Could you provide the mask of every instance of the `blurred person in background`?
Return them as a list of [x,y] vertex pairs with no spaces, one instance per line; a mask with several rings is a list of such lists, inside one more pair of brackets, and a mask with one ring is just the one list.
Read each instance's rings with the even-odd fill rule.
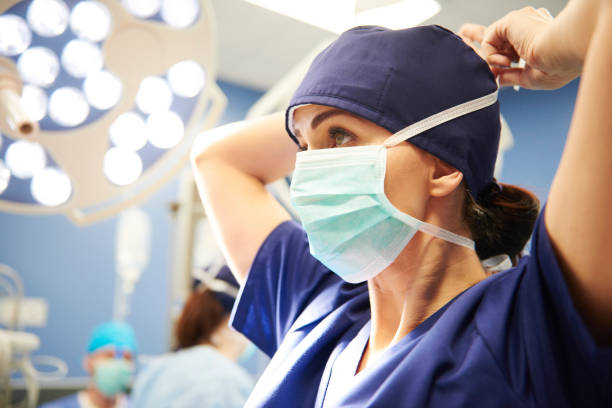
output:
[[258,353],[245,338],[228,326],[229,317],[239,288],[228,267],[224,265],[216,275],[205,273],[201,274],[202,279],[186,302],[175,329],[178,351],[158,358],[150,363],[137,377],[132,394],[131,406],[135,408],[174,407],[213,407],[226,408],[243,407],[254,385],[255,379],[239,362],[249,362],[252,367]]
[[75,394],[41,405],[40,408],[114,408],[127,407],[127,399],[125,393],[129,387],[134,368],[133,359],[137,351],[136,337],[132,328],[127,324],[120,322],[107,322],[96,327],[92,332],[87,350],[88,354],[84,357],[83,366],[91,378],[88,388]]

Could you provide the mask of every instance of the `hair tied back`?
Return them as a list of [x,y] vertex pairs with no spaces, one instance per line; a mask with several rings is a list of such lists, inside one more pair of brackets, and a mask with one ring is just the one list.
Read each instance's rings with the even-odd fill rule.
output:
[[503,185],[493,178],[492,182],[488,184],[485,188],[479,195],[478,199],[478,203],[484,206],[488,206],[493,203],[495,199],[503,190]]

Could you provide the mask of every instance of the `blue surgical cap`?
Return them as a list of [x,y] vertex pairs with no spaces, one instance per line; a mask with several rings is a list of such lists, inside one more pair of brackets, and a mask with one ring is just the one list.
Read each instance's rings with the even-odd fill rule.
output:
[[107,322],[96,327],[92,332],[87,350],[90,353],[98,350],[107,346],[112,346],[123,349],[128,349],[133,353],[137,353],[137,344],[135,334],[133,330],[128,324],[121,322]]
[[[287,132],[297,142],[289,125],[294,107],[306,104],[324,105],[342,109],[362,117],[394,133],[406,127],[447,109],[492,93],[497,89],[496,81],[486,62],[481,58],[455,34],[439,26],[425,26],[399,30],[392,30],[375,26],[365,26],[348,30],[316,57],[305,77],[293,96],[287,111]],[[408,141],[461,171],[469,189],[476,197],[492,183],[500,132],[499,103],[492,105],[449,121],[412,137]]]

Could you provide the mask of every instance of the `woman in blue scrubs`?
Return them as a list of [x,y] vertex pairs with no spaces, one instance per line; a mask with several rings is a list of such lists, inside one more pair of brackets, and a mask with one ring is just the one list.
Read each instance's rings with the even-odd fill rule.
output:
[[[612,172],[612,84],[608,78],[612,61],[612,2],[573,0],[555,20],[543,11],[529,8],[512,13],[487,28],[470,26],[462,35],[483,45],[478,55],[458,37],[444,29],[433,26],[394,31],[372,26],[349,30],[316,58],[284,115],[276,115],[203,134],[194,145],[192,161],[202,199],[242,288],[231,324],[273,358],[247,402],[247,406],[286,407],[395,407],[612,407],[612,270],[608,258],[612,250],[609,176]],[[494,73],[502,84],[539,89],[555,89],[583,75],[567,144],[545,207],[538,217],[538,202],[530,193],[492,179],[499,134],[499,111]],[[267,192],[264,185],[293,171],[291,198],[302,224],[297,224]],[[514,267],[491,275],[480,260],[502,260],[505,255],[514,261]],[[531,255],[517,259],[532,230]],[[523,69],[509,66],[521,56],[528,63]]]

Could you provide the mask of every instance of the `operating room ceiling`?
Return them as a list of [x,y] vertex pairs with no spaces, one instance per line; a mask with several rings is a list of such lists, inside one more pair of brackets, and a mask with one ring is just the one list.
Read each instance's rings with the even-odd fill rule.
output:
[[[279,14],[267,10],[241,0],[212,0],[217,20],[219,64],[219,77],[224,80],[262,90],[266,90],[279,80],[282,76],[306,54],[323,41],[334,36],[332,33]],[[456,31],[464,22],[488,24],[499,18],[509,11],[527,6],[546,7],[554,16],[562,9],[566,0],[540,0],[536,2],[523,0],[506,1],[486,0],[437,0],[441,5],[441,12],[423,24],[439,24]]]

